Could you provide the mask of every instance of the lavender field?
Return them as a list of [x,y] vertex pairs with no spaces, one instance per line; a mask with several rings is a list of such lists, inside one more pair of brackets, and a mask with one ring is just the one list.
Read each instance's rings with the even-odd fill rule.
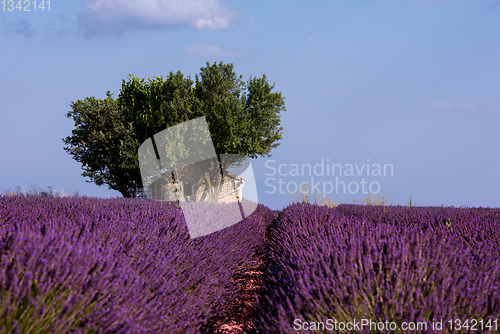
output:
[[260,205],[250,217],[231,227],[201,238],[190,239],[181,210],[172,205],[158,202],[126,199],[104,199],[80,197],[61,198],[40,196],[1,196],[0,201],[0,332],[8,333],[199,333],[206,322],[223,310],[234,300],[238,287],[233,277],[236,270],[246,266],[264,239],[265,230],[275,216],[268,208]]
[[[500,316],[500,209],[464,208],[342,205],[331,208],[308,204],[291,204],[276,215],[261,203],[255,212],[242,222],[218,232],[195,239],[190,238],[181,210],[172,204],[146,200],[35,196],[0,196],[0,333],[313,333],[336,332],[321,327],[329,319],[346,322],[364,318],[379,322],[419,321],[428,324],[429,328],[411,331],[395,330],[354,330],[337,332],[378,333],[498,333],[497,320]],[[254,277],[256,286],[247,305],[247,326],[213,326],[229,319],[245,289],[238,275],[253,266],[256,260],[262,263],[262,270]],[[469,320],[467,326],[452,329],[446,322],[451,319]],[[433,319],[444,319],[446,325],[440,330],[432,330]],[[313,329],[296,329],[299,322],[318,325]]]
[[[284,209],[269,231],[270,237],[266,262],[268,270],[264,283],[263,296],[259,301],[257,323],[262,333],[293,333],[305,323],[308,329],[317,328],[316,333],[331,332],[326,328],[328,318],[345,323],[365,319],[378,323],[394,322],[398,326],[404,322],[420,322],[428,325],[406,331],[365,327],[360,331],[354,330],[341,332],[378,333],[474,333],[499,332],[498,319],[500,315],[500,262],[499,258],[500,210],[484,208],[400,207],[345,205],[330,208],[306,204],[295,204]],[[439,330],[432,327],[433,319],[443,320],[444,326]]]

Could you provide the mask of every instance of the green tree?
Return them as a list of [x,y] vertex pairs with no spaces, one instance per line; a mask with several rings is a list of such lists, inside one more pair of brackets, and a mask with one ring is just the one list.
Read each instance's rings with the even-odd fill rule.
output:
[[75,127],[71,135],[62,140],[67,145],[63,148],[77,161],[82,164],[82,176],[91,178],[87,181],[100,185],[107,184],[110,189],[117,190],[125,197],[134,197],[142,184],[137,153],[140,144],[162,130],[189,120],[205,116],[217,154],[239,154],[254,158],[261,156],[271,156],[271,150],[277,147],[282,137],[281,117],[280,112],[286,110],[282,92],[273,92],[274,86],[269,84],[265,75],[260,78],[251,78],[245,82],[242,77],[236,75],[232,64],[215,63],[211,65],[207,62],[193,82],[189,76],[185,77],[180,71],[176,73],[170,72],[165,80],[161,77],[139,79],[130,74],[127,80],[123,80],[119,95],[115,100],[109,91],[103,100],[90,97],[70,103],[72,110],[65,115],[75,121]]

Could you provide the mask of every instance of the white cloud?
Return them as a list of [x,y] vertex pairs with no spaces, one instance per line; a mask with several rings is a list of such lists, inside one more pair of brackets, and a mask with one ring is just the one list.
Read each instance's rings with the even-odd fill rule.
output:
[[452,108],[457,104],[449,102],[445,101],[437,101],[433,104],[436,108],[443,109],[448,109]]
[[498,107],[497,107],[490,105],[486,105],[485,108],[490,111],[499,112],[500,112],[500,108]]
[[457,108],[467,109],[471,110],[472,109],[476,109],[476,105],[471,104],[467,103],[464,104],[454,103],[446,101],[435,101],[433,105],[438,108],[440,109],[444,109]]
[[[478,106],[473,104],[467,103],[454,103],[446,101],[435,101],[433,104],[434,107],[440,109],[457,109],[474,110],[478,108]],[[488,109],[488,106],[485,107]]]
[[489,7],[491,9],[495,9],[500,6],[500,0],[495,0],[497,1],[492,2]]
[[312,44],[316,44],[323,45],[323,41],[322,40],[318,40],[311,36],[308,36],[308,41]]
[[35,30],[29,21],[23,18],[18,21],[8,21],[4,16],[0,25],[0,31],[1,31],[9,35],[22,35],[28,38],[35,34]]
[[476,106],[471,104],[463,104],[459,105],[459,106],[464,109],[470,109],[468,110],[475,109],[476,109]]
[[218,0],[101,0],[80,0],[87,10],[79,15],[79,19],[83,26],[91,33],[101,34],[112,33],[118,34],[129,28],[162,28],[183,25],[191,26],[197,29],[206,29],[210,30],[228,28],[232,22],[236,20],[240,12],[226,7]]
[[208,44],[205,45],[193,45],[186,47],[184,47],[184,51],[188,54],[192,55],[205,56],[238,56],[242,53],[235,51],[223,50],[220,46]]

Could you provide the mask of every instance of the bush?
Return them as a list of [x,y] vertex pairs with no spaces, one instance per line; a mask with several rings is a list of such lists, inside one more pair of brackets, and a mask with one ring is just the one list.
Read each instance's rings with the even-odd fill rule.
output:
[[300,194],[299,195],[292,193],[288,193],[292,200],[292,204],[297,203],[303,203],[301,204],[308,203],[316,205],[325,206],[331,208],[337,206],[342,203],[338,202],[334,202],[332,196],[326,198],[323,194],[317,193],[313,194],[310,183],[308,183],[301,181],[299,189]]
[[49,186],[45,189],[44,189],[31,185],[31,189],[28,191],[23,187],[18,186],[16,191],[12,191],[10,188],[7,190],[3,191],[2,195],[5,196],[36,196],[57,197],[78,197],[79,195],[78,191],[74,193],[69,192],[64,190],[64,188],[60,191],[53,189],[53,187]]
[[353,200],[354,203],[365,205],[387,206],[388,206],[392,205],[392,201],[390,199],[390,194],[389,196],[381,195],[376,196],[372,193],[368,193],[362,198],[357,200]]

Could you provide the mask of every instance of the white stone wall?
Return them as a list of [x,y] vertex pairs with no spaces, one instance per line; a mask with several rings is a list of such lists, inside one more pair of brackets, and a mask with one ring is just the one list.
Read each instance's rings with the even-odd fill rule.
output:
[[[207,184],[205,174],[200,170],[199,166],[195,166],[178,177],[182,181],[179,181],[174,184],[165,180],[158,180],[154,186],[154,199],[159,199],[169,201],[176,201],[176,200],[193,202],[208,201],[214,201],[216,197],[215,192],[221,196],[231,192],[233,193],[218,199],[220,203],[228,203],[242,200],[242,189],[232,192],[234,190],[244,184],[244,179],[235,174],[230,172],[226,172],[222,186],[220,186],[216,192],[217,184],[211,184],[210,189],[207,189]],[[213,179],[212,182],[217,183]],[[189,187],[192,189],[185,189]],[[191,193],[191,195],[184,195]]]
[[[241,177],[234,175],[226,175],[224,179],[224,183],[217,189],[213,184],[211,189],[207,189],[205,182],[198,184],[193,186],[192,193],[193,195],[189,198],[193,201],[211,201],[215,198],[210,198],[210,194],[218,193],[219,196],[227,195],[218,199],[220,203],[226,203],[238,201],[241,201],[242,197],[242,189],[235,191],[234,190],[242,185],[244,181]],[[196,199],[192,197],[196,195]],[[228,195],[225,194],[231,193]]]

